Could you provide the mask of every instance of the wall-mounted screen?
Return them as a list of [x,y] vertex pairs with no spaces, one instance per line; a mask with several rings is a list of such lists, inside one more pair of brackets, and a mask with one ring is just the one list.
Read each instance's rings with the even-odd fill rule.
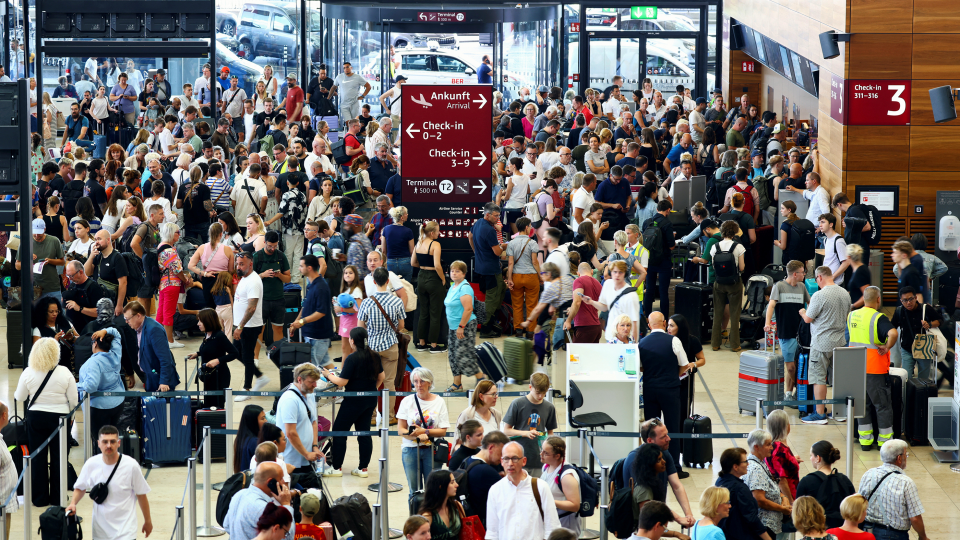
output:
[[783,69],[783,73],[787,78],[791,80],[795,80],[792,74],[791,63],[787,49],[783,46],[779,45],[780,56],[782,64]]
[[800,58],[795,52],[791,51],[790,54],[792,62],[793,71],[794,75],[794,79],[801,87],[805,87],[805,79],[803,75],[803,71],[800,64]]
[[735,21],[742,26],[744,34],[744,45],[742,50],[749,56],[757,60],[762,64],[784,76],[814,96],[819,96],[818,79],[819,66],[815,63],[765,36],[758,31]]
[[777,43],[764,35],[763,41],[768,63],[773,69],[779,73],[783,74],[783,68]]
[[[755,30],[752,30],[754,33],[757,51],[758,56],[757,58],[763,63],[767,63],[764,47],[763,41],[764,41],[762,34],[761,34]],[[749,28],[747,31],[751,31]]]

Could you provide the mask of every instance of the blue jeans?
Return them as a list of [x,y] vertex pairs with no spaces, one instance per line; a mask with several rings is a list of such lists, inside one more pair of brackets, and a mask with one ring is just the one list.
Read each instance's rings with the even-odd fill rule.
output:
[[912,356],[912,351],[909,351],[900,347],[902,364],[902,368],[906,370],[908,374],[908,378],[914,378],[914,367],[916,364],[917,370],[916,378],[917,378],[929,381],[931,379],[930,374],[930,361],[925,359],[914,359]]
[[94,143],[92,140],[80,139],[75,139],[70,141],[77,145],[86,149],[92,148],[94,147]]
[[409,282],[412,282],[413,274],[410,257],[406,257],[402,258],[391,258],[387,260],[387,269],[393,272],[402,278]]
[[304,342],[311,344],[311,363],[318,367],[330,367],[332,362],[328,352],[330,347],[331,341],[330,339],[317,339],[307,337]]
[[792,338],[790,339],[779,339],[779,341],[784,359],[786,363],[798,361],[798,338]]
[[[406,478],[408,483],[410,496],[416,491],[425,487],[427,477],[433,468],[433,447],[406,447],[402,448],[402,461]],[[417,455],[418,448],[420,461],[419,478],[418,478]]]
[[876,540],[908,540],[909,536],[909,531],[899,531],[877,528],[870,529]]

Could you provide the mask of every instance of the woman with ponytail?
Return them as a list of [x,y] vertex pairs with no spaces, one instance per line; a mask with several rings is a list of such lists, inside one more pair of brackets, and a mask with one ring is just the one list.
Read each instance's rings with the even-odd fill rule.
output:
[[281,540],[287,537],[290,529],[295,527],[292,515],[288,509],[273,502],[269,502],[265,507],[263,512],[259,518],[256,525],[257,535],[253,540]]
[[577,513],[580,507],[580,496],[579,477],[574,468],[570,467],[565,468],[566,444],[563,438],[552,436],[545,441],[542,446],[541,459],[544,464],[540,480],[548,484],[551,490],[559,517],[561,527],[568,529],[579,535],[580,531],[580,525]]
[[[349,340],[355,352],[344,358],[339,377],[325,368],[321,370],[326,379],[349,392],[375,392],[384,380],[384,372],[379,355],[371,350],[368,345],[368,333],[364,327],[355,327],[350,331]],[[355,396],[345,398],[332,427],[332,431],[367,431],[377,405],[377,397]],[[372,453],[373,444],[371,436],[361,436],[357,438],[359,449],[359,464],[350,474],[363,478],[368,476],[367,470]],[[342,476],[342,467],[345,457],[347,441],[345,437],[334,437],[332,443],[332,468],[325,471],[322,476]]]
[[419,303],[422,307],[418,325],[416,349],[420,351],[443,352],[437,345],[444,316],[445,277],[441,264],[441,246],[437,241],[440,231],[437,221],[428,221],[421,224],[419,240],[414,249],[411,265],[420,268],[417,291]]
[[[843,500],[857,491],[850,479],[843,474],[838,472],[834,465],[841,457],[840,450],[832,445],[829,441],[822,440],[812,445],[809,458],[810,466],[815,470],[801,479],[796,489],[796,497],[811,496],[815,497],[823,508],[826,515],[826,525],[831,528],[840,527],[844,524],[844,519],[841,513],[840,506]],[[822,489],[824,482],[836,482],[835,488],[827,489]],[[819,495],[821,491],[825,492],[823,499]]]

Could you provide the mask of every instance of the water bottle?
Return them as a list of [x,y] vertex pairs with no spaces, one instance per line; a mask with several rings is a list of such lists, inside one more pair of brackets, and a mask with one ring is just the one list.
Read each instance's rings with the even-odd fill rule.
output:
[[623,355],[620,355],[618,362],[618,369],[621,373],[625,372],[625,360]]
[[637,375],[637,362],[636,351],[632,349],[627,349],[627,358],[625,372],[628,375]]

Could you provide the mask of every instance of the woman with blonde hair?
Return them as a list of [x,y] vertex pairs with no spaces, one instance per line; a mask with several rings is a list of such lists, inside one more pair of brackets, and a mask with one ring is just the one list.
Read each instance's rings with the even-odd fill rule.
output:
[[533,102],[527,102],[523,108],[523,113],[524,115],[521,121],[523,128],[525,138],[531,141],[534,137],[533,132],[533,127],[535,122],[535,118],[537,114],[537,105]]
[[863,292],[871,285],[872,276],[869,269],[863,260],[864,251],[861,245],[852,243],[847,246],[847,255],[851,262],[851,267],[853,271],[850,281],[846,286],[851,298],[851,309],[858,309],[864,306]]
[[264,81],[267,95],[275,100],[275,106],[278,106],[276,99],[279,83],[277,79],[274,75],[274,67],[270,64],[266,64],[263,69],[263,74],[259,80]]
[[834,535],[826,532],[826,528],[824,510],[814,497],[809,496],[805,496],[797,499],[793,504],[791,515],[793,523],[796,529],[802,536],[802,540],[814,539],[837,540]]
[[413,282],[413,274],[411,256],[415,249],[413,231],[404,224],[409,219],[407,207],[402,206],[395,206],[389,210],[389,214],[393,220],[393,223],[383,228],[381,236],[381,249],[388,269],[409,282]]
[[598,131],[600,138],[600,152],[604,154],[609,154],[612,150],[610,143],[613,137],[613,132],[607,127],[603,127],[602,130],[598,124]]
[[262,80],[258,80],[255,85],[255,89],[252,96],[252,100],[254,104],[255,113],[260,113],[264,112],[264,103],[266,99],[270,97],[266,90],[266,83]]
[[160,270],[161,277],[159,286],[156,319],[165,329],[170,348],[183,348],[183,344],[175,340],[173,328],[174,322],[174,316],[177,311],[181,288],[188,287],[192,284],[192,278],[184,269],[183,262],[174,246],[180,234],[180,228],[175,223],[164,223],[159,226],[160,241],[157,246],[157,260]]
[[699,500],[700,512],[704,517],[693,524],[690,534],[695,540],[725,540],[725,535],[718,525],[720,521],[728,517],[732,508],[730,491],[723,487],[711,486],[704,491]]
[[410,266],[419,268],[417,288],[418,301],[421,308],[417,334],[419,340],[415,345],[418,351],[432,351],[438,353],[444,351],[438,345],[444,312],[443,304],[446,293],[445,289],[446,279],[441,263],[441,245],[437,240],[440,234],[438,222],[429,220],[421,225],[419,238],[414,248]]
[[257,213],[252,213],[246,216],[245,222],[247,233],[246,240],[248,241],[240,246],[241,250],[246,251],[252,254],[263,249],[265,241],[266,228],[262,219]]
[[614,338],[608,341],[608,343],[615,344],[631,344],[635,343],[633,336],[633,322],[631,316],[626,314],[621,314],[616,321],[616,334]]
[[43,103],[43,123],[42,127],[43,141],[44,148],[58,148],[56,137],[58,125],[58,120],[64,120],[63,115],[52,102],[52,100],[48,92],[44,92],[42,97]]
[[332,144],[327,134],[329,133],[330,129],[329,124],[325,121],[321,120],[318,121],[316,126],[317,134],[325,143],[325,155],[329,156],[333,154],[331,148]]
[[197,275],[201,276],[201,283],[206,306],[215,306],[212,290],[220,272],[234,272],[234,252],[223,240],[223,227],[218,221],[209,225],[208,230],[209,241],[201,246],[195,251],[188,264],[188,269]]
[[141,199],[135,196],[132,196],[126,200],[126,205],[123,217],[115,233],[110,236],[115,241],[121,238],[128,227],[132,226],[135,228],[147,220],[143,207]]
[[[60,344],[54,338],[42,338],[32,345],[27,366],[20,376],[13,398],[26,404],[24,414],[28,447],[37,449],[58,429],[60,420],[78,404],[78,391],[75,377],[67,367],[60,365]],[[39,507],[57,503],[60,496],[60,444],[51,444],[38,451],[31,452],[32,463],[32,486],[32,504]]]
[[151,134],[149,130],[143,128],[139,128],[136,138],[127,146],[126,153],[128,154],[130,153],[141,144],[150,145],[151,138]]
[[366,126],[365,135],[368,139],[373,137],[377,132],[380,128],[380,124],[375,120],[370,120]]
[[567,448],[565,440],[557,436],[551,436],[543,442],[540,457],[543,464],[541,480],[549,486],[554,499],[561,527],[569,530],[579,537],[580,531],[580,521],[577,514],[581,504],[579,477],[578,473],[571,467],[564,467]]
[[[470,402],[470,406],[459,415],[456,424],[458,428],[469,420],[476,420],[483,428],[484,434],[500,430],[500,424],[502,420],[502,413],[495,408],[499,395],[498,386],[491,380],[481,380],[474,389]],[[463,439],[458,430],[456,438],[462,441]]]
[[837,537],[838,540],[875,540],[874,534],[865,531],[860,528],[860,524],[865,522],[869,500],[862,495],[856,493],[843,499],[840,505],[840,512],[844,522],[841,526],[828,529],[826,532]]

